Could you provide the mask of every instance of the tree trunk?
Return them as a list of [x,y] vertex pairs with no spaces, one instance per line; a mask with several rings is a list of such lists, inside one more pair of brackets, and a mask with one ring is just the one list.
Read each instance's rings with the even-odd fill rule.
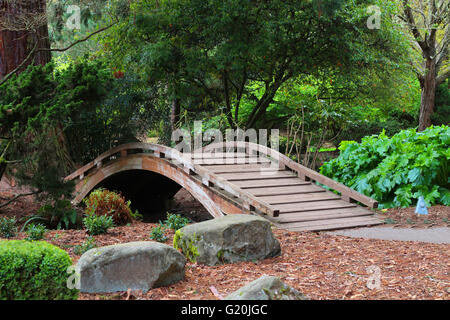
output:
[[[18,0],[14,1],[6,0],[0,0],[0,79],[15,70],[26,58],[37,42],[37,48],[42,48],[49,49],[50,47],[46,17],[46,0]],[[49,51],[38,51],[29,62],[25,64],[19,72],[24,70],[29,64],[38,65],[45,65],[51,60],[51,54]],[[27,24],[20,22],[26,18]]]
[[427,59],[426,64],[426,73],[424,78],[421,84],[422,93],[421,94],[421,104],[419,116],[419,124],[418,131],[422,131],[431,125],[431,116],[433,112],[435,102],[436,84],[436,65],[434,59]]
[[178,98],[175,98],[172,103],[171,114],[171,125],[172,131],[174,131],[178,128],[177,127],[180,117],[180,102]]
[[0,182],[2,179],[3,175],[6,170],[7,165],[6,161],[1,161],[0,164]]

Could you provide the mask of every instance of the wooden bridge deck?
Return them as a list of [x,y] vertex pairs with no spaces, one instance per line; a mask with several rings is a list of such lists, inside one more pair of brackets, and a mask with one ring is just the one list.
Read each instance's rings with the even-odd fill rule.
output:
[[[302,166],[276,151],[260,145],[244,142],[226,142],[228,143],[213,144],[203,148],[202,153],[184,154],[170,148],[154,144],[132,143],[116,147],[105,153],[67,177],[66,180],[79,179],[77,186],[76,202],[78,202],[100,181],[115,170],[122,170],[126,167],[144,170],[145,166],[138,161],[139,156],[150,159],[158,166],[171,165],[158,171],[183,185],[187,180],[191,186],[190,192],[197,192],[194,183],[203,191],[197,193],[197,198],[203,203],[209,203],[209,211],[214,216],[224,215],[224,208],[235,208],[233,213],[241,212],[261,215],[281,228],[294,231],[317,231],[377,225],[383,222],[374,217],[371,208],[376,208],[378,203],[374,200],[314,171]],[[324,185],[338,192],[339,195],[320,186]],[[207,200],[203,199],[206,193],[210,194]],[[245,147],[245,152],[239,152],[241,147]]]
[[[310,181],[299,178],[297,174],[286,168],[271,168],[270,159],[263,157],[247,157],[243,159],[238,153],[235,158],[235,163],[225,164],[220,159],[217,164],[211,164],[211,159],[196,160],[195,163],[218,176],[225,179],[237,187],[249,193],[257,199],[269,204],[277,212],[276,216],[265,215],[265,217],[281,228],[293,231],[317,231],[376,225],[383,223],[378,219],[373,217],[373,212],[367,208],[351,202],[343,200],[341,196],[325,189]],[[244,160],[248,164],[241,164]]]

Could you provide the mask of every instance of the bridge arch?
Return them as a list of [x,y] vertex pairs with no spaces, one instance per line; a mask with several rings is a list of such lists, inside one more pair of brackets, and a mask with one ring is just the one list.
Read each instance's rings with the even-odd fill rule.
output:
[[[185,189],[209,212],[212,217],[219,217],[227,214],[242,213],[242,209],[229,198],[225,197],[203,180],[201,176],[193,177],[195,166],[189,158],[185,157],[176,150],[161,145],[142,143],[131,143],[116,147],[106,152],[98,157],[94,160],[65,178],[65,180],[75,180],[75,191],[72,203],[76,205],[80,203],[89,193],[104,182],[116,175],[131,172],[141,171],[156,174],[166,178],[181,188]],[[173,184],[171,187],[172,191],[176,188]]]

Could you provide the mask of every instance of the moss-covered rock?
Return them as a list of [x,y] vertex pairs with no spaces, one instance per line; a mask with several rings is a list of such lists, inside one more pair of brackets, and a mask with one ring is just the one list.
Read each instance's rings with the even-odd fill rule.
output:
[[265,275],[250,283],[242,287],[236,291],[227,296],[224,300],[309,300],[306,296],[282,282],[279,278],[272,276],[267,276]]
[[227,216],[183,227],[176,232],[173,244],[176,249],[180,249],[183,253],[190,261],[208,265],[214,265],[224,263],[232,263],[240,261],[254,261],[276,256],[282,252],[278,241],[274,236],[271,230],[270,222],[260,217],[251,215],[230,215]]
[[108,292],[125,291],[129,289],[147,291],[153,288],[170,285],[183,279],[184,275],[186,259],[182,254],[173,248],[167,245],[148,241],[133,242],[114,245],[92,249],[85,253],[78,262],[77,267],[80,274],[81,291],[93,293],[100,292]]

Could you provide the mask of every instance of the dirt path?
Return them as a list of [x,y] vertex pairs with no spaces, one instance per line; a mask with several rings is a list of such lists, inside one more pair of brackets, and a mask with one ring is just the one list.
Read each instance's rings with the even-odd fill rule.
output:
[[450,244],[450,228],[446,227],[441,227],[421,229],[386,227],[372,227],[370,228],[363,228],[342,230],[330,232],[330,234],[347,236],[354,238],[375,239],[388,240],[411,241],[415,241],[431,243],[446,244]]

